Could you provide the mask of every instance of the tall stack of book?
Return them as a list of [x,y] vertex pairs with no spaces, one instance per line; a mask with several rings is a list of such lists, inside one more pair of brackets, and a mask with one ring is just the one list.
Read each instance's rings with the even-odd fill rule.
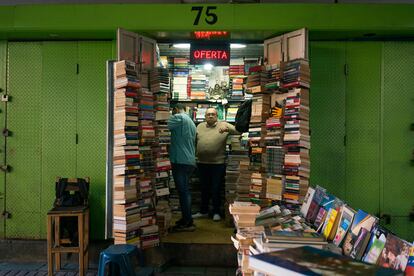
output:
[[175,100],[187,100],[188,98],[188,88],[189,66],[189,62],[188,58],[174,58],[173,69],[173,84],[172,91],[173,93],[172,98]]
[[265,122],[269,115],[270,105],[270,96],[267,94],[255,94],[253,98],[251,115],[249,127],[249,134],[250,156],[250,168],[255,171],[259,172],[263,172],[264,166],[263,158],[265,151],[264,139],[266,135],[266,131]]
[[236,236],[232,238],[235,246],[238,251],[238,263],[244,275],[252,275],[248,268],[248,264],[249,248],[252,243],[252,237],[259,235],[264,231],[263,227],[255,228],[255,220],[258,213],[259,215],[260,208],[258,205],[248,202],[244,202],[236,201],[229,205],[229,211],[233,216],[237,230]]
[[284,112],[284,145],[286,153],[284,163],[284,171],[286,175],[284,198],[291,201],[296,202],[302,201],[307,191],[310,174],[310,163],[309,152],[310,146],[309,123],[309,90],[304,88],[292,88],[287,94]]
[[250,194],[250,186],[251,182],[250,179],[251,175],[250,166],[250,160],[249,156],[243,156],[240,161],[239,164],[240,173],[237,182],[237,201],[250,201],[249,192]]
[[141,248],[148,248],[159,244],[159,239],[158,226],[156,223],[156,216],[155,209],[156,203],[154,186],[155,170],[154,156],[153,149],[157,142],[155,132],[155,123],[154,94],[149,89],[149,87],[143,87],[138,91],[139,107],[139,126],[138,131],[140,138],[141,167],[142,171],[139,177],[138,193],[139,195],[139,205],[141,209],[141,220],[140,224],[141,242]]
[[138,98],[137,91],[141,86],[138,80],[136,70],[136,64],[128,61],[119,61],[114,64],[114,84],[115,88],[114,103],[114,145],[113,168],[113,233],[116,244],[134,244],[140,247],[140,235],[139,231],[140,223],[140,209],[137,203],[137,177],[140,172],[141,168],[138,133]]

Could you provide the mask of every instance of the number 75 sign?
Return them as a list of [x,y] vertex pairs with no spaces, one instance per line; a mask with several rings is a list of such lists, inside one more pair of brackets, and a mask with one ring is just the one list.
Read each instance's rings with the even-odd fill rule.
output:
[[200,20],[204,20],[207,24],[212,25],[213,25],[218,22],[218,17],[215,11],[218,8],[215,6],[209,6],[205,7],[201,6],[193,6],[190,11],[196,12],[196,15],[193,24],[195,26],[199,25],[200,21]]

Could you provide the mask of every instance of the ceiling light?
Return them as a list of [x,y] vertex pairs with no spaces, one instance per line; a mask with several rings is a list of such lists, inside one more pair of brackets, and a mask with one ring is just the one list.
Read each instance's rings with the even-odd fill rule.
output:
[[208,71],[212,70],[213,66],[212,64],[208,63],[206,64],[204,64],[204,69]]
[[231,45],[230,43],[230,48],[233,49],[239,49],[244,48],[247,46],[244,44],[232,43]]
[[190,44],[188,43],[181,43],[177,44],[173,44],[174,49],[175,48],[184,49],[190,49]]

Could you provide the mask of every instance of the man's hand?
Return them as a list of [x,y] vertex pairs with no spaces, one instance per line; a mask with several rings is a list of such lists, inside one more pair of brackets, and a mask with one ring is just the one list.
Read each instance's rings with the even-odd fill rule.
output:
[[229,128],[226,126],[227,127],[222,127],[219,129],[219,133],[229,132]]

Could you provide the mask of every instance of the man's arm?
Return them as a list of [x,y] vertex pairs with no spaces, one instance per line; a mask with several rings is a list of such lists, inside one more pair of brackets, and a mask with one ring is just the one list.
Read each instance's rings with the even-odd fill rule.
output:
[[180,126],[182,122],[183,118],[178,114],[177,114],[170,116],[170,117],[168,121],[168,126],[169,130],[172,130]]
[[242,134],[238,132],[235,128],[235,126],[229,123],[227,123],[228,130],[229,134],[233,135],[237,135]]

